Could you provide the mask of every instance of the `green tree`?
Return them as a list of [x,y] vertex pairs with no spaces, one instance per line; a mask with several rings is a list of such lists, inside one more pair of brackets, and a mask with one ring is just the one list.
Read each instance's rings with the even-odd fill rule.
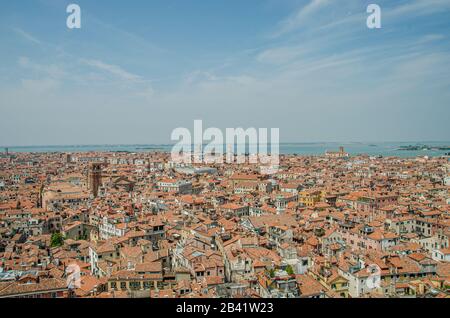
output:
[[51,237],[51,247],[58,247],[63,245],[64,243],[64,238],[62,234],[60,233],[53,233]]
[[315,231],[315,233],[317,237],[321,237],[325,235],[325,230],[322,228],[317,228]]
[[288,265],[286,268],[286,272],[290,275],[291,275],[295,274],[293,269],[291,265]]
[[269,270],[269,275],[272,279],[275,275],[275,271],[273,268]]

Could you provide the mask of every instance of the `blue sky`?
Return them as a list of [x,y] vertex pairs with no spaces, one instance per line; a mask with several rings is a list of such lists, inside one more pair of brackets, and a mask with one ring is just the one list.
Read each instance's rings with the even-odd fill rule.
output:
[[[2,2],[0,13],[0,145],[40,145],[126,143],[168,143],[174,127],[193,128],[194,119],[202,119],[205,127],[253,127],[280,128],[281,142],[339,141],[411,141],[450,140],[450,0],[406,0],[392,1],[370,0],[176,0],[91,1],[23,0]],[[80,5],[82,12],[82,29],[70,31],[66,26],[66,6],[72,2]],[[382,8],[382,29],[371,30],[366,27],[366,6],[375,2]]]

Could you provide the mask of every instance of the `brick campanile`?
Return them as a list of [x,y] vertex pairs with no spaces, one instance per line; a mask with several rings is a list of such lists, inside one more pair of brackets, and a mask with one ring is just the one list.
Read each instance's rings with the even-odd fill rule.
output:
[[98,190],[100,186],[102,177],[102,164],[98,163],[92,163],[89,168],[89,174],[88,179],[89,185],[89,189],[94,197],[94,198],[98,196]]

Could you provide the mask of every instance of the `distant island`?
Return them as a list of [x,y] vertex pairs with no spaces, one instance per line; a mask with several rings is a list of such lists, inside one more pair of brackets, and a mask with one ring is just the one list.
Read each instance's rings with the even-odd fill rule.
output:
[[404,151],[443,151],[450,150],[450,146],[437,146],[419,145],[410,145],[406,146],[401,146],[397,149],[399,150]]
[[144,147],[136,147],[137,150],[164,150],[163,148],[158,146],[159,147],[155,146],[148,146]]

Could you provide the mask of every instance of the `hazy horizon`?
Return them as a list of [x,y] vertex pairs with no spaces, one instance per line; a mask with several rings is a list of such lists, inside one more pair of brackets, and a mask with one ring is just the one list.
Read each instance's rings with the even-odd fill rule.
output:
[[[430,140],[426,141],[416,140],[411,140],[407,141],[296,141],[280,141],[278,145],[284,145],[291,144],[295,145],[310,144],[340,144],[344,145],[349,144],[361,144],[365,145],[376,144],[401,144],[410,143],[413,145],[426,145],[426,143],[433,144],[447,144],[447,142],[450,147],[450,140]],[[176,142],[169,142],[167,143],[117,143],[95,144],[51,144],[29,145],[0,145],[0,152],[4,148],[28,148],[51,147],[84,147],[107,146],[171,146],[176,144]],[[203,145],[207,145],[209,143],[204,141]],[[194,146],[194,143],[190,144]]]

